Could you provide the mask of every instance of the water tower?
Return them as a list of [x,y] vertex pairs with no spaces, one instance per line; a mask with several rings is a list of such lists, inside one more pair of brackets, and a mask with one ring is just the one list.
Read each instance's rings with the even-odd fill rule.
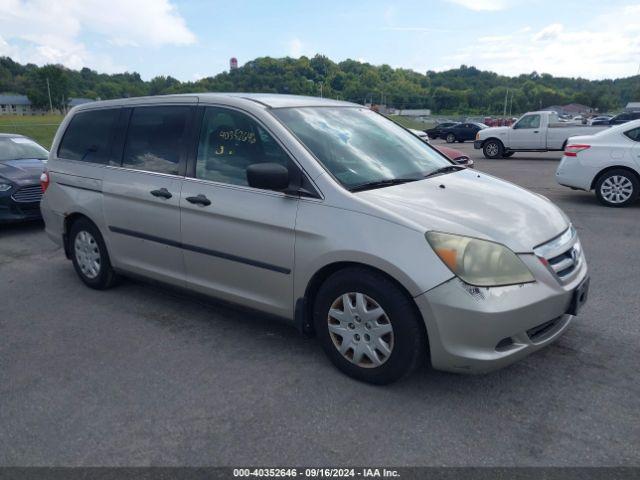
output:
[[230,60],[230,70],[234,70],[238,68],[238,63],[237,58],[233,57]]

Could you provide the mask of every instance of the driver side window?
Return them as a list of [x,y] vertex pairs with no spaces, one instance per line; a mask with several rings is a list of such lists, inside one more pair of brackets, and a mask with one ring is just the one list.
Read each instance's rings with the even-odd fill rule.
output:
[[270,162],[278,163],[291,170],[292,163],[288,156],[266,130],[250,117],[238,111],[216,107],[206,107],[201,127],[196,166],[196,178],[237,185],[248,185],[246,170],[251,164]]
[[540,115],[527,115],[520,120],[514,127],[516,129],[531,129],[540,127]]

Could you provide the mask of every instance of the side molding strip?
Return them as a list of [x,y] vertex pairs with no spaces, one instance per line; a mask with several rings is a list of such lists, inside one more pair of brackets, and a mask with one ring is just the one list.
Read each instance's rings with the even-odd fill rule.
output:
[[116,233],[159,243],[194,252],[203,254],[260,268],[273,271],[284,274],[291,274],[291,269],[258,261],[247,258],[221,252],[193,245],[186,244],[176,241],[155,236],[140,232],[113,226],[108,226],[109,230]]

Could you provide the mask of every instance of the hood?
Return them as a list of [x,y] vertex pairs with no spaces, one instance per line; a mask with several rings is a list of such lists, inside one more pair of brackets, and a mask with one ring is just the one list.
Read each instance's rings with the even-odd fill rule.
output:
[[21,159],[19,160],[8,160],[0,161],[0,176],[13,182],[19,185],[37,184],[41,174],[45,168],[46,162],[38,159]]
[[468,157],[468,155],[459,150],[444,146],[445,145],[434,145],[434,148],[438,150],[450,159],[453,160],[456,158],[463,157]]
[[400,218],[428,231],[432,230],[481,238],[504,244],[517,253],[531,252],[533,248],[555,237],[568,228],[569,221],[562,211],[546,198],[510,183],[485,174],[467,170],[457,172],[390,187],[364,191],[356,194],[359,198]]
[[479,130],[478,134],[480,139],[484,139],[492,137],[496,137],[505,136],[510,129],[510,127],[491,127]]

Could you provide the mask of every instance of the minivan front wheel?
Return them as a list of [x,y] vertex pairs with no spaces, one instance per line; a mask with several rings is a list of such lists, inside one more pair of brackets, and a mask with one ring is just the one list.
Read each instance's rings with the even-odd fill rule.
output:
[[451,133],[450,133],[446,135],[445,139],[447,143],[453,143],[456,141],[456,137],[455,134]]
[[72,260],[76,272],[83,282],[88,286],[95,289],[105,289],[111,287],[117,280],[116,274],[112,268],[104,241],[97,227],[87,219],[82,218],[75,221],[72,225],[69,234],[69,243]]
[[397,380],[410,373],[425,357],[427,347],[423,324],[410,298],[391,280],[382,274],[363,268],[354,267],[338,271],[329,277],[319,289],[314,305],[314,315],[315,329],[324,350],[334,365],[346,374],[356,379],[375,384],[386,384]]

